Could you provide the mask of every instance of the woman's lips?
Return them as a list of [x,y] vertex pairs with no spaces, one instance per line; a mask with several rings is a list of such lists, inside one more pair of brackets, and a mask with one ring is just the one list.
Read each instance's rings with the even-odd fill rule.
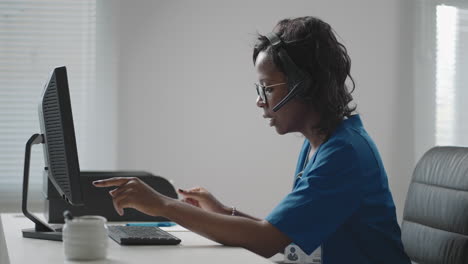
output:
[[270,126],[274,126],[274,123],[275,119],[273,117],[269,116],[266,114],[265,115],[264,113],[263,118],[268,119],[269,119],[269,124]]

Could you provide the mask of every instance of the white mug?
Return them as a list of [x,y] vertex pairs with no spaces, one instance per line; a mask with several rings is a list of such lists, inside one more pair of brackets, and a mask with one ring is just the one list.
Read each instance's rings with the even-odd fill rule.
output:
[[65,219],[65,224],[62,231],[63,237],[64,252],[66,260],[96,260],[105,259],[107,255],[108,240],[108,236],[106,222],[106,218],[99,216],[82,216],[80,217],[76,217],[72,219]]

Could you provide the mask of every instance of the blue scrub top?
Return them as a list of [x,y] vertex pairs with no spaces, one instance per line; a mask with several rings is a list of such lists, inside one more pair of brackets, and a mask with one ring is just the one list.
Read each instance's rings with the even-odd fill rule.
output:
[[[265,219],[285,234],[307,254],[311,254],[317,247],[322,246],[322,264],[328,264],[357,263],[361,264],[372,263],[411,263],[404,251],[401,239],[401,232],[396,217],[395,206],[389,189],[386,172],[376,146],[363,127],[359,115],[354,115],[342,122],[328,140],[321,144],[308,163],[307,160],[310,144],[306,139],[299,156],[294,182],[293,189]],[[296,176],[302,171],[302,177]]]

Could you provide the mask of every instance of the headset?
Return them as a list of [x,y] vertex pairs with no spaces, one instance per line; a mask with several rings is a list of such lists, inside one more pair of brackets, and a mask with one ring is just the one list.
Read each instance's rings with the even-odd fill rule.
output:
[[311,79],[310,75],[306,72],[298,67],[289,56],[283,46],[287,44],[280,39],[276,33],[270,32],[265,36],[271,44],[274,51],[276,51],[281,62],[284,70],[287,77],[287,83],[289,92],[278,104],[273,107],[273,112],[277,112],[279,110],[287,103],[291,100],[297,95],[303,94],[310,83]]

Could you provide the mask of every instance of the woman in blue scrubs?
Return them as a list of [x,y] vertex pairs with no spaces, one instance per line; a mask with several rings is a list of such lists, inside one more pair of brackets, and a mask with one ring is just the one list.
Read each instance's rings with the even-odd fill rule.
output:
[[[150,215],[164,216],[195,232],[226,245],[241,246],[267,258],[281,251],[293,242],[307,254],[320,249],[322,257],[321,262],[326,264],[343,263],[410,263],[402,244],[393,201],[389,188],[386,173],[376,146],[365,130],[359,115],[352,115],[355,108],[350,106],[354,82],[350,75],[351,62],[346,49],[336,38],[332,28],[326,23],[314,17],[281,20],[270,34],[259,36],[253,52],[253,60],[258,77],[256,88],[258,94],[257,105],[279,134],[298,132],[305,136],[305,140],[298,159],[292,190],[265,219],[259,219],[241,212],[235,208],[225,206],[203,188],[178,191],[185,197],[182,202],[159,194],[137,178],[114,178],[93,183],[98,187],[118,186],[110,193],[117,211],[123,215],[123,208],[131,207]],[[345,82],[348,78],[353,86],[350,92]]]

